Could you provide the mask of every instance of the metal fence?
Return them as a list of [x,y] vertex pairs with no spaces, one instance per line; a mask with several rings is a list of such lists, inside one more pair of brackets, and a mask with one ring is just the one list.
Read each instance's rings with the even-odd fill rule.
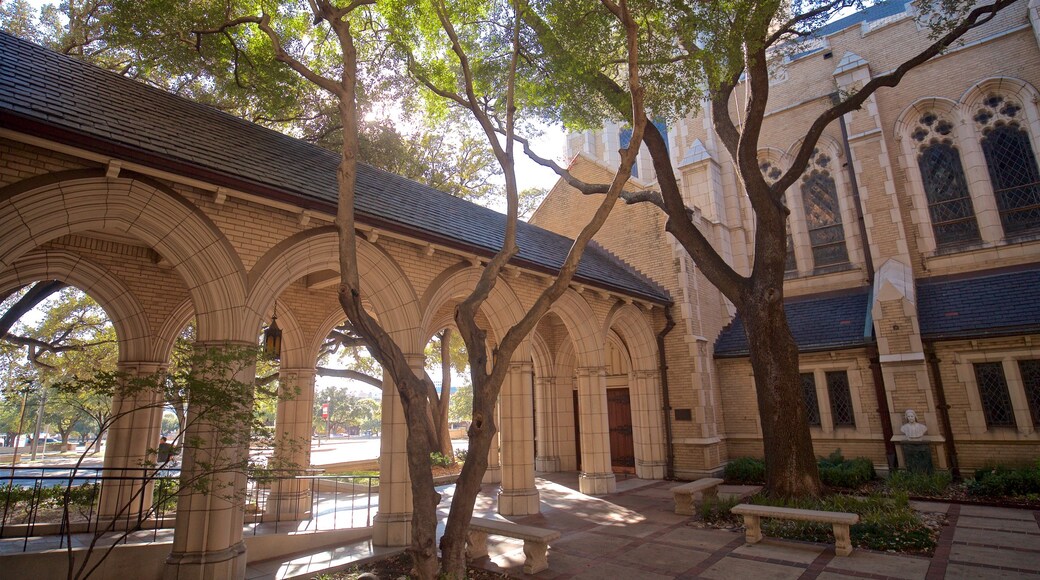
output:
[[[63,548],[72,534],[109,535],[130,543],[155,541],[175,524],[178,494],[192,491],[180,483],[180,469],[88,467],[5,467],[0,470],[0,543],[19,542],[23,551],[32,551],[39,538],[41,546]],[[263,478],[249,478],[244,493],[237,493],[228,499],[244,503],[244,532],[253,534],[342,529],[370,526],[377,507],[378,476],[328,476],[298,473],[290,474],[267,473]],[[48,539],[58,536],[57,545]]]

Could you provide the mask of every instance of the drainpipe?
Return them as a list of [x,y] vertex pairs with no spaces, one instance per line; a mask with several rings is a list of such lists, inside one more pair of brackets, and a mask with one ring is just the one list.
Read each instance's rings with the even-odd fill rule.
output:
[[945,442],[945,447],[947,459],[953,479],[961,480],[958,458],[949,413],[950,406],[947,402],[939,364],[941,362],[935,351],[934,342],[922,339],[924,347],[926,359],[928,363],[930,372],[934,380],[934,384],[937,408]]
[[[887,462],[890,470],[897,468],[897,457],[895,445],[892,439],[894,432],[889,410],[883,374],[880,363],[880,355],[875,341],[867,346],[867,353],[871,368],[883,437]],[[846,167],[857,215],[857,223],[861,239],[868,284],[873,288],[875,270],[872,259],[859,189],[854,167],[847,126],[844,115],[838,117],[846,160]],[[838,93],[831,93],[831,101],[837,105],[840,99]],[[872,303],[873,297],[872,291],[869,295]]]
[[663,399],[663,411],[666,442],[667,461],[666,466],[666,479],[674,479],[674,453],[672,440],[671,419],[671,409],[668,382],[668,369],[665,351],[665,336],[674,328],[675,323],[670,311],[671,306],[665,305],[664,310],[666,324],[662,330],[656,335],[657,341],[659,365],[659,373]]

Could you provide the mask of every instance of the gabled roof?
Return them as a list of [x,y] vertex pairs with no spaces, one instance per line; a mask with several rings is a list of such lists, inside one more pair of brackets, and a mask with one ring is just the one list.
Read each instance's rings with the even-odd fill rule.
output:
[[918,311],[922,337],[936,339],[979,338],[1040,332],[1040,266],[1034,264],[1025,269],[977,272],[961,276],[919,281],[917,289]]
[[[245,191],[305,208],[334,214],[337,198],[336,171],[340,155],[26,42],[0,32],[0,126],[142,165]],[[359,222],[488,257],[501,247],[506,216],[396,175],[358,164],[356,207]],[[671,302],[663,288],[596,245],[589,244],[574,280],[658,303]],[[518,231],[519,256],[511,263],[535,270],[554,273],[562,263],[573,240],[521,222]]]
[[[790,327],[800,352],[812,352],[861,347],[872,341],[868,333],[869,288],[861,288],[838,294],[816,295],[792,298],[785,301],[785,309]],[[723,329],[715,343],[714,355],[717,359],[749,356],[749,349],[742,320],[739,315]]]

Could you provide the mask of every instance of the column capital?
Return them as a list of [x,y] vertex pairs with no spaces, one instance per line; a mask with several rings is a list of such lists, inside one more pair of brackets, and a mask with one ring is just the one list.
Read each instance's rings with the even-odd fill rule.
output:
[[509,363],[509,368],[510,372],[526,372],[530,373],[533,372],[533,363],[530,361],[513,361]]
[[655,379],[659,377],[659,372],[656,368],[651,370],[636,370],[630,371],[633,378],[642,379]]
[[607,371],[606,366],[587,366],[585,367],[577,367],[575,370],[578,376],[606,376]]

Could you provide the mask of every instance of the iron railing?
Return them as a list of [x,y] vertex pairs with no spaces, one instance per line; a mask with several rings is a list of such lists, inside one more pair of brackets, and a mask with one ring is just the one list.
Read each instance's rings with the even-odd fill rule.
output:
[[[58,547],[64,549],[69,536],[75,534],[112,535],[125,541],[142,542],[159,540],[160,530],[173,529],[176,519],[176,499],[181,486],[179,469],[88,467],[16,467],[0,467],[0,541],[21,540],[21,551],[33,551],[36,539],[43,538],[40,545],[52,550],[54,542],[45,538],[59,536]],[[244,503],[244,532],[254,534],[342,529],[370,526],[377,507],[378,476],[323,476],[308,470],[305,475],[270,473],[261,478],[249,478],[244,492],[232,499]],[[131,540],[127,531],[134,532]]]

